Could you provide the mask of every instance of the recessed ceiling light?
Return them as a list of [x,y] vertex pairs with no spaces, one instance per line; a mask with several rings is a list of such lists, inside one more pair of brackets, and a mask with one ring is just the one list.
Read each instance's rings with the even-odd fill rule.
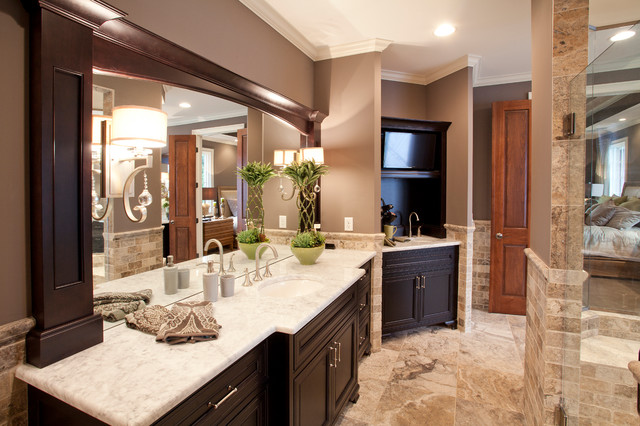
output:
[[632,37],[636,34],[635,31],[629,30],[625,30],[627,31],[622,31],[616,34],[610,38],[610,41],[614,42],[624,40]]
[[455,32],[455,27],[449,24],[445,24],[441,25],[435,30],[434,34],[439,37],[442,37],[450,35]]
[[619,120],[617,121],[623,122],[627,120],[626,118],[619,118]]
[[179,107],[184,108],[190,108],[191,106],[191,104],[187,102],[181,102],[179,105]]

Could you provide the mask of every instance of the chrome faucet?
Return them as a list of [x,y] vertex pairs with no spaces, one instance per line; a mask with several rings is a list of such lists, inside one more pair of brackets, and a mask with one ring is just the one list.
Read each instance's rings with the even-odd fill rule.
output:
[[[259,262],[260,264],[260,251],[262,247],[270,247],[274,256],[274,260],[278,258],[278,254],[276,248],[271,245],[267,243],[262,243],[256,247],[256,266],[254,278],[254,281],[260,281],[263,279],[259,271],[260,267]],[[265,276],[267,277],[271,275],[271,274],[268,268],[269,264],[269,259],[267,262],[267,266],[265,270]]]
[[420,220],[418,214],[415,212],[411,212],[409,216],[409,238],[412,238],[412,224],[411,219],[414,214],[416,216],[416,220],[418,221]]
[[205,255],[208,251],[209,247],[211,243],[216,243],[218,247],[219,251],[220,261],[220,274],[224,274],[225,272],[223,260],[223,249],[222,245],[220,241],[214,238],[206,241],[204,248]]

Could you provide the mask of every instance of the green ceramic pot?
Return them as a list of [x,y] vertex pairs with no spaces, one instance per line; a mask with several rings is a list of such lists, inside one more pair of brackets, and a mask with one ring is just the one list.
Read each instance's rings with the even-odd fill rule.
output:
[[[255,256],[257,247],[263,243],[242,243],[238,242],[238,246],[243,253],[251,260],[255,260]],[[264,253],[267,249],[266,245],[260,251],[259,257],[261,258]],[[269,241],[265,241],[265,243],[269,243]]]
[[317,247],[310,248],[306,248],[290,247],[293,254],[299,261],[303,265],[313,265],[325,249],[325,244]]

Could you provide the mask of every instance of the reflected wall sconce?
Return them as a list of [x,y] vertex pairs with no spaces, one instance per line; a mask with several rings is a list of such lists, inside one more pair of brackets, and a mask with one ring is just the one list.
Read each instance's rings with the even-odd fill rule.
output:
[[[103,121],[100,126],[102,136],[101,141],[104,153],[102,162],[104,175],[100,191],[107,200],[107,207],[100,206],[98,192],[94,191],[97,196],[92,196],[92,216],[97,220],[104,218],[109,212],[109,198],[122,198],[126,215],[132,222],[144,222],[147,217],[147,207],[152,203],[153,199],[148,189],[148,179],[145,171],[153,166],[152,151],[148,148],[160,148],[166,146],[167,132],[167,114],[159,109],[136,106],[122,106],[114,108],[111,123]],[[131,207],[129,198],[134,195],[132,185],[140,172],[144,172],[144,188],[138,197],[138,205]],[[134,216],[134,211],[140,212],[140,217]],[[137,167],[139,161],[145,162]],[[96,127],[94,121],[94,133]]]
[[[281,198],[285,201],[291,200],[295,195],[295,184],[291,195],[287,196],[282,185],[282,170],[296,161],[302,162],[307,161],[313,161],[317,164],[324,164],[324,149],[321,147],[308,147],[306,148],[302,148],[298,151],[294,150],[274,150],[274,166],[280,167],[278,174],[280,178],[280,183],[279,190],[281,193]],[[321,189],[317,182],[316,183],[313,189],[317,194]]]

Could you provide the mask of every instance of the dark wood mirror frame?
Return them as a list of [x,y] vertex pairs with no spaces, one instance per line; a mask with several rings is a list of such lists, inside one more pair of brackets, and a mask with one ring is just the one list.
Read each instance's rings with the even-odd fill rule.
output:
[[306,146],[320,146],[320,124],[327,115],[300,104],[245,78],[123,19],[125,13],[99,0],[23,0],[23,4],[30,14],[30,84],[31,280],[32,315],[36,318],[36,327],[27,335],[27,362],[41,368],[103,341],[102,318],[93,313],[90,194],[91,142],[91,95],[93,69],[170,84],[199,91],[240,103],[283,119],[301,132]]

